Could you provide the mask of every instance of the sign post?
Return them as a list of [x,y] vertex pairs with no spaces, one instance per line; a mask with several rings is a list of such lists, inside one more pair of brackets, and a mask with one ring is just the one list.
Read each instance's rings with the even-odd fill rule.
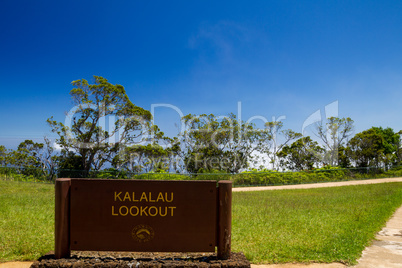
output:
[[109,251],[173,252],[215,252],[215,247],[218,246],[218,258],[225,259],[230,258],[231,242],[231,191],[232,183],[228,181],[220,181],[217,186],[216,181],[161,181],[127,180],[73,179],[56,179],[56,195],[55,252],[56,258],[70,257],[70,250]]
[[71,179],[57,179],[55,183],[55,255],[56,259],[68,257],[70,256],[70,236],[69,232],[70,224],[70,193]]
[[218,226],[218,243],[217,247],[218,247],[217,257],[220,259],[227,259],[230,257],[231,249],[231,223],[232,217],[231,213],[232,195],[232,182],[228,181],[219,181],[218,184],[218,221],[219,219]]

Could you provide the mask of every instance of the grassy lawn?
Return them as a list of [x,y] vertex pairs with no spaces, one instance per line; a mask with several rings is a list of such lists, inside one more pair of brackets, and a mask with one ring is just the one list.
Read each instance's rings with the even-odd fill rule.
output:
[[36,259],[54,248],[54,184],[0,181],[0,262],[15,260],[32,260]]
[[289,190],[233,193],[233,206],[232,245],[233,251],[243,251],[248,259],[253,263],[315,262],[339,262],[351,264],[355,264],[362,251],[374,238],[376,233],[382,228],[393,213],[402,203],[402,183],[385,183],[385,184],[350,186],[302,190]]
[[[391,215],[402,203],[402,183],[381,184],[301,190],[289,190],[254,192],[238,192],[233,194],[233,212],[232,245],[233,251],[242,251],[252,263],[313,262],[341,262],[353,264],[360,255],[365,246],[369,244]],[[0,262],[15,260],[33,260],[53,249],[54,245],[54,185],[37,183],[9,182],[0,180]]]

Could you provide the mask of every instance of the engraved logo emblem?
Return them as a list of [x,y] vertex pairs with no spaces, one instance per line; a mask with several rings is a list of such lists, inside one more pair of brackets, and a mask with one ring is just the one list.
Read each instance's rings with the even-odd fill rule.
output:
[[141,242],[147,242],[153,239],[154,237],[154,231],[152,227],[148,225],[137,225],[132,231],[132,236],[136,241]]

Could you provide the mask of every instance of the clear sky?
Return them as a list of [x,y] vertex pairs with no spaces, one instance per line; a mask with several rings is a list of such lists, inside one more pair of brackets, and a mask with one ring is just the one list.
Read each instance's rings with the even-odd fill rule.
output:
[[402,1],[288,1],[284,0],[272,1],[73,1],[33,1],[1,0],[0,5],[0,144],[13,148],[26,138],[41,141],[44,135],[53,137],[45,120],[53,115],[58,121],[64,121],[65,115],[72,107],[69,92],[72,88],[71,81],[83,78],[91,81],[93,75],[104,76],[110,83],[123,85],[132,102],[148,110],[155,106],[155,122],[166,132],[172,135],[181,113],[226,115],[232,111],[244,120],[255,118],[254,122],[261,125],[262,119],[270,120],[281,118],[286,128],[300,132],[311,115],[350,117],[354,120],[357,132],[376,126],[391,127],[397,131],[401,130],[402,100]]

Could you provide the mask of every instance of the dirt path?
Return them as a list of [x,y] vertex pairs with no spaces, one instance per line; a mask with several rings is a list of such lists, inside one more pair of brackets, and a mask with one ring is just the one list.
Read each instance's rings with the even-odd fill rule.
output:
[[29,268],[31,266],[32,262],[9,262],[5,263],[0,263],[0,268]]
[[402,182],[402,177],[396,178],[373,179],[361,180],[348,181],[334,182],[326,182],[322,183],[304,184],[293,185],[271,186],[265,186],[249,187],[245,187],[233,188],[233,192],[246,191],[257,191],[272,190],[295,189],[305,189],[316,188],[335,187],[352,185],[373,184],[392,182]]

